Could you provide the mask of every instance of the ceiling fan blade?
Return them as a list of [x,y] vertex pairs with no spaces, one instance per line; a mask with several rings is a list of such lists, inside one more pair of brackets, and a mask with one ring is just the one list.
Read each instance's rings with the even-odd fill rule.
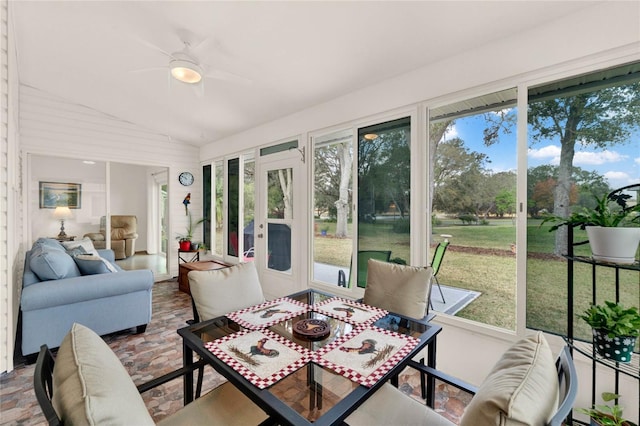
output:
[[161,48],[150,42],[134,34],[130,36],[136,41],[144,46],[163,54],[168,57],[172,59],[173,59],[173,55],[167,52]]
[[228,81],[245,85],[249,85],[253,83],[251,79],[244,77],[228,72],[220,70],[213,69],[206,72],[205,77],[215,79]]
[[191,84],[192,89],[197,97],[199,98],[203,98],[204,96],[204,86],[201,81],[201,83],[199,84]]
[[147,67],[133,70],[127,71],[130,73],[141,73],[160,70],[167,71],[167,66],[157,66],[155,67]]

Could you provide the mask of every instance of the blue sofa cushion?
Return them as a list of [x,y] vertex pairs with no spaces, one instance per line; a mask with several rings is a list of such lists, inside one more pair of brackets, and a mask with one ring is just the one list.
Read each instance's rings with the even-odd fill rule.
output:
[[98,274],[118,272],[118,270],[105,259],[99,256],[91,255],[81,254],[73,257],[74,260],[80,271],[83,275],[93,275]]
[[56,240],[55,239],[47,238],[39,238],[34,244],[34,248],[38,245],[45,246],[52,249],[55,249],[63,251],[65,250],[62,244]]
[[80,276],[81,274],[72,257],[67,254],[64,249],[60,250],[48,246],[44,244],[34,244],[29,263],[30,268],[41,281],[62,279]]

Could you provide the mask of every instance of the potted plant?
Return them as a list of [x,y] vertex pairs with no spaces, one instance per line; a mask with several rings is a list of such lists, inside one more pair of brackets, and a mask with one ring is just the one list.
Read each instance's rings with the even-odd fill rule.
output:
[[629,363],[634,349],[636,340],[640,332],[640,314],[637,307],[625,308],[620,304],[609,301],[605,301],[603,305],[593,305],[582,313],[579,317],[584,320],[592,327],[594,344],[598,353],[606,358],[620,362]]
[[601,261],[627,264],[635,262],[635,256],[640,240],[640,228],[636,225],[640,223],[640,203],[630,205],[626,202],[632,197],[625,193],[625,190],[639,185],[634,185],[627,187],[621,188],[601,197],[595,196],[596,206],[591,209],[584,207],[574,212],[567,218],[551,215],[547,216],[541,223],[556,222],[549,230],[554,232],[561,226],[579,226],[587,232],[593,258]]
[[191,245],[191,243],[196,227],[205,221],[207,219],[201,218],[194,222],[190,212],[188,215],[188,224],[186,228],[186,233],[177,235],[176,239],[179,241],[180,251],[189,251],[194,250]]
[[[633,423],[623,419],[623,408],[619,405],[609,405],[603,404],[601,405],[595,405],[591,408],[587,409],[583,408],[578,408],[577,411],[590,416],[592,426],[637,426]],[[606,403],[618,399],[620,395],[608,392],[602,392],[602,400]]]

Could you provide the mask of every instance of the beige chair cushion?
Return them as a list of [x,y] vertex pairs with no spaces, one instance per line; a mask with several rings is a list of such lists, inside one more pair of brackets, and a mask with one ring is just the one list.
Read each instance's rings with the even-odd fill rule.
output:
[[85,326],[75,323],[63,341],[58,351],[53,373],[54,391],[52,402],[56,411],[64,424],[73,425],[112,425],[121,424],[150,425],[154,424],[136,387],[118,358],[104,341],[94,332]]
[[248,262],[222,269],[205,271],[190,271],[188,275],[191,293],[199,316],[203,321],[224,315],[231,312],[264,302],[265,300],[254,263]]
[[222,425],[226,426],[233,425],[259,425],[269,417],[240,391],[230,383],[226,382],[186,406],[175,413],[159,421],[158,426],[165,426]]
[[426,425],[431,426],[451,426],[456,425],[416,400],[409,396],[404,394],[393,386],[388,383],[384,385],[369,399],[346,419],[346,423],[352,426],[373,426],[377,425],[384,426]]
[[396,313],[410,317],[420,319],[424,317],[427,312],[428,300],[430,292],[432,273],[432,267],[417,267],[384,262],[371,259],[368,262],[367,282],[363,302],[369,305],[378,307]]
[[506,351],[490,372],[467,408],[460,422],[460,426],[473,426],[542,425],[547,424],[557,408],[559,393],[558,377],[554,357],[541,331],[519,341]]

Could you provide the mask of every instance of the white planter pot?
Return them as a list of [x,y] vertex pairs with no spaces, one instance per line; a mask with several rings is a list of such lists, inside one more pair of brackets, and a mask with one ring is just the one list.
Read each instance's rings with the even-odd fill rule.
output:
[[611,262],[625,264],[630,264],[635,262],[635,256],[640,240],[640,228],[609,227],[591,226],[587,226],[586,229],[592,253],[594,259],[601,261]]

